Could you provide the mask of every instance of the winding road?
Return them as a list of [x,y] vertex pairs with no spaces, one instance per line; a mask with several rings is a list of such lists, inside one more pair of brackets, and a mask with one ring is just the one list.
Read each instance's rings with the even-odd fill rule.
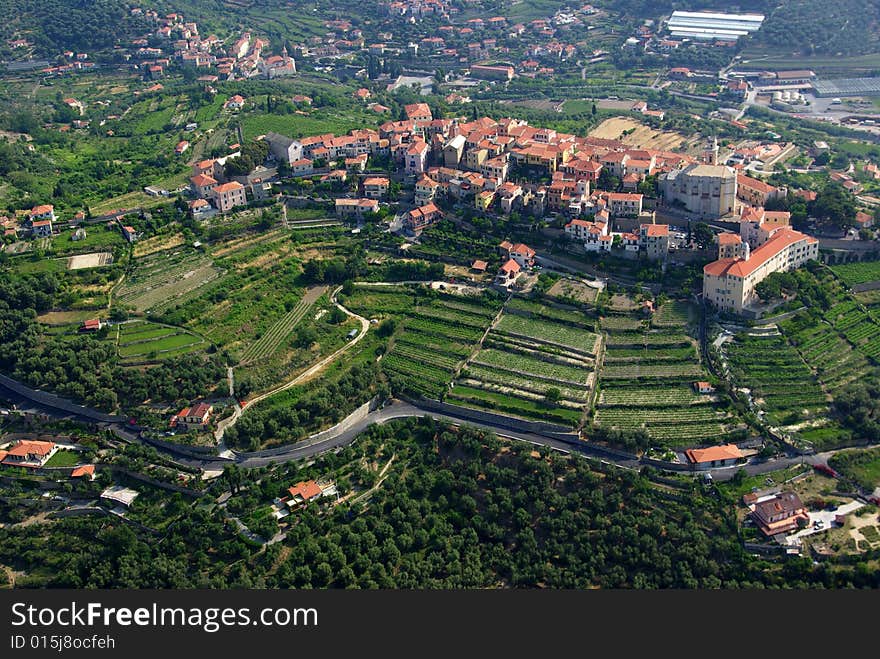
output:
[[283,391],[311,380],[328,366],[365,337],[370,326],[369,320],[352,312],[337,302],[337,296],[341,285],[333,291],[330,298],[332,303],[345,314],[360,321],[361,329],[356,337],[331,354],[290,380],[249,400],[244,409],[236,400],[232,416],[226,418],[219,422],[215,433],[215,437],[221,450],[221,454],[228,453],[222,442],[226,430],[234,425],[242,415],[245,409],[249,409],[261,401]]

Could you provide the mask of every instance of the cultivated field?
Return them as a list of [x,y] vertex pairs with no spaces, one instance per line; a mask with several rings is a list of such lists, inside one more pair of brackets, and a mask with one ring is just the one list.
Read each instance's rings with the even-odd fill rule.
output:
[[242,362],[246,363],[271,356],[291,334],[297,325],[306,315],[315,303],[327,290],[326,285],[310,288],[296,307],[270,327],[262,336],[247,347],[242,353]]
[[199,337],[182,329],[144,321],[136,321],[123,324],[118,327],[117,350],[123,364],[134,363],[155,362],[189,353],[206,347],[205,342]]
[[[649,322],[635,312],[600,317],[600,325],[606,337],[606,347],[600,377],[600,393],[593,422],[601,427],[630,432],[642,430],[660,446],[690,446],[716,442],[741,426],[722,405],[722,399],[715,394],[702,395],[695,392],[693,383],[710,379],[700,360],[695,340],[686,333],[690,318],[690,304],[683,301],[668,301],[659,308]],[[619,299],[617,307],[636,307],[634,301]]]
[[210,259],[200,252],[186,249],[178,249],[168,252],[159,252],[137,260],[134,271],[130,273],[115,295],[122,304],[133,306],[138,311],[154,310],[159,311],[168,308],[200,293],[200,289],[221,275],[223,271],[212,264]]
[[590,136],[605,139],[619,140],[628,145],[638,148],[652,149],[670,151],[682,145],[685,141],[684,137],[676,133],[655,130],[631,118],[615,117],[604,121],[589,133]]
[[869,262],[860,262],[831,266],[831,270],[845,282],[850,287],[869,282],[880,280],[880,261],[871,261]]
[[99,252],[72,256],[67,259],[67,270],[75,270],[98,267],[112,264],[113,260],[112,254],[108,252]]
[[498,323],[488,334],[479,350],[468,362],[446,398],[452,402],[526,418],[577,427],[588,402],[595,382],[595,357],[601,346],[601,338],[592,331],[594,320],[578,310],[552,307],[514,297],[508,304]]
[[732,380],[740,387],[748,388],[754,401],[765,412],[769,422],[780,426],[793,425],[815,417],[826,417],[829,411],[827,397],[813,375],[796,350],[781,336],[757,337],[744,335],[725,345]]

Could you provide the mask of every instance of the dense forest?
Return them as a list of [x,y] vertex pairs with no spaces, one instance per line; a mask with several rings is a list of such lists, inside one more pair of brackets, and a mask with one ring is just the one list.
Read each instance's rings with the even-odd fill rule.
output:
[[877,52],[880,41],[878,26],[880,19],[880,5],[874,0],[841,0],[832,4],[821,0],[786,0],[768,11],[766,20],[760,31],[748,39],[756,45],[773,47],[782,51],[807,55],[820,54],[838,54],[853,55]]
[[106,49],[129,38],[145,33],[150,28],[145,19],[131,14],[127,4],[113,0],[0,0],[0,14],[5,17],[0,32],[3,42],[17,35],[34,44],[36,53],[45,56],[55,56],[66,50],[85,52]]
[[191,355],[168,360],[161,365],[143,371],[119,367],[115,347],[93,336],[64,337],[44,335],[36,318],[37,314],[51,309],[63,293],[63,284],[53,274],[18,277],[5,274],[0,281],[0,371],[34,386],[45,387],[60,395],[109,411],[121,408],[130,410],[148,399],[155,403],[170,403],[201,397],[214,388],[226,374],[220,355],[212,355],[207,359]]
[[[313,464],[240,472],[213,481],[209,498],[190,506],[178,501],[166,510],[176,516],[161,538],[145,538],[117,522],[82,518],[7,528],[0,540],[0,562],[26,573],[16,581],[21,586],[79,587],[460,588],[655,588],[878,587],[880,572],[830,563],[814,566],[809,560],[793,558],[779,563],[744,553],[734,520],[732,499],[714,488],[683,483],[681,487],[660,486],[645,475],[545,452],[523,444],[509,445],[472,428],[455,429],[424,418],[371,427],[353,446],[318,458]],[[296,481],[387,462],[393,457],[392,468],[367,499],[332,507],[314,504],[300,512],[285,541],[260,552],[232,533],[219,508],[203,504],[232,487],[229,510],[267,503]]]

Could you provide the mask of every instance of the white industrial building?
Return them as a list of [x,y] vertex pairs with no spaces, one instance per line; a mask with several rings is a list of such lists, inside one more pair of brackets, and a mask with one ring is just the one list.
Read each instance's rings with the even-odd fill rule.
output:
[[734,40],[758,30],[761,26],[765,17],[761,14],[736,14],[701,12],[675,11],[667,22],[667,27],[672,36],[711,40]]

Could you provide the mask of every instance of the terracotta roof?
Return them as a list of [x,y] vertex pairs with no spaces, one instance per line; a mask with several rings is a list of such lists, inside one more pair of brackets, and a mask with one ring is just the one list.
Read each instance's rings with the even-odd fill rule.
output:
[[33,208],[30,212],[30,216],[41,215],[54,212],[54,205],[38,205]]
[[505,273],[516,273],[521,270],[521,266],[513,259],[509,259],[506,263],[501,266],[500,270]]
[[488,265],[486,261],[482,260],[475,260],[471,266],[472,270],[485,271]]
[[669,228],[668,225],[662,224],[649,224],[641,226],[647,227],[646,232],[646,237],[657,237],[668,236],[669,232]]
[[703,449],[689,449],[685,452],[687,457],[690,462],[697,464],[722,460],[738,459],[742,457],[742,453],[735,444],[727,444],[721,446],[711,447]]
[[88,476],[93,476],[95,472],[95,465],[85,465],[74,468],[70,476],[73,478]]
[[208,176],[204,174],[199,174],[190,178],[190,182],[197,187],[202,187],[210,185],[217,185],[217,180],[212,177]]
[[704,266],[704,275],[719,277],[724,275],[740,277],[748,276],[773,257],[784,249],[802,240],[806,240],[808,244],[815,243],[817,239],[801,233],[787,227],[783,227],[778,230],[770,237],[768,241],[753,251],[748,260],[741,258],[726,258],[715,261]]
[[717,235],[718,245],[725,245],[740,244],[742,241],[741,237],[737,234],[724,232]]
[[370,185],[374,185],[378,186],[385,185],[385,186],[389,185],[389,179],[384,177],[370,177],[365,179],[363,183],[366,186]]
[[535,250],[522,243],[520,243],[512,246],[509,251],[515,253],[523,253],[530,257],[535,256]]
[[7,451],[7,456],[25,457],[33,454],[41,457],[49,454],[54,449],[55,445],[53,442],[38,441],[32,440],[21,440],[13,447]]
[[214,190],[215,193],[222,194],[228,192],[244,189],[244,186],[240,183],[236,181],[232,181],[217,186]]
[[742,174],[737,174],[737,179],[738,185],[752,189],[764,194],[772,193],[776,188],[758,179],[746,176]]
[[304,501],[308,501],[321,495],[322,491],[321,489],[314,480],[310,480],[297,483],[295,486],[288,488],[288,491],[292,497],[300,496]]

